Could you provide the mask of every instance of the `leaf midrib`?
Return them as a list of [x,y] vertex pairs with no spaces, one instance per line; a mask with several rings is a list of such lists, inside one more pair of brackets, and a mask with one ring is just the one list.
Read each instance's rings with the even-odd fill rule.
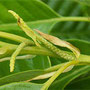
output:
[[[87,17],[71,17],[67,18],[69,17],[62,17],[58,18],[46,19],[34,21],[29,21],[25,23],[29,24],[33,24],[44,23],[57,22],[63,21],[83,21],[83,20],[87,22],[89,21]],[[10,25],[16,25],[16,23],[10,23],[8,24],[1,24],[0,26],[10,26],[8,25],[12,26]],[[77,19],[77,20],[76,19],[74,18],[78,18]],[[82,19],[80,20],[78,20],[78,19]],[[72,20],[72,19],[73,19],[74,20]]]

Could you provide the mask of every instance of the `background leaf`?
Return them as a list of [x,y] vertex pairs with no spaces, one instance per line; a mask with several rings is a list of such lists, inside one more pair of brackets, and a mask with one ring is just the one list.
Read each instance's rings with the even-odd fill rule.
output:
[[[87,83],[90,83],[90,78],[88,73],[88,76],[83,78],[83,76],[81,80],[77,80],[76,82],[72,83],[69,84],[65,89],[65,90],[74,89],[78,89],[87,90],[85,89],[89,90],[90,88],[89,84]],[[74,81],[75,81],[75,80],[74,79]]]
[[[77,39],[90,41],[90,23],[86,22],[60,22],[56,24],[53,28],[50,33],[51,34],[60,38],[65,39]],[[73,0],[47,0],[47,3],[46,0],[41,0],[44,1],[53,9],[58,13],[63,16],[73,16],[71,17],[76,16],[86,16],[88,18],[86,14],[87,12],[88,14],[87,10],[90,8],[89,6],[86,10],[82,4],[78,3]]]
[[[25,34],[22,32],[22,34],[21,31],[17,26],[16,21],[13,17],[13,16],[8,13],[8,10],[12,10],[14,11],[21,16],[26,23],[28,23],[28,24],[31,28],[38,29],[43,31],[48,32],[53,25],[54,24],[53,22],[49,23],[41,22],[43,23],[38,23],[38,19],[39,20],[44,21],[42,20],[53,18],[59,17],[59,15],[52,10],[46,5],[38,0],[11,0],[13,1],[9,0],[8,1],[6,0],[0,0],[0,6],[1,12],[0,17],[2,17],[0,20],[1,21],[0,30],[6,31],[12,33],[19,34],[20,36],[20,32],[21,34],[21,35]],[[33,20],[33,24],[31,23]],[[37,22],[35,22],[36,20]]]
[[[71,43],[80,49],[81,53],[84,54],[90,55],[90,44],[88,41],[90,41],[90,34],[89,36],[90,30],[90,23],[86,22],[61,22],[56,24],[56,22],[57,21],[52,22],[48,22],[49,19],[51,19],[59,17],[62,15],[63,16],[85,16],[89,15],[89,12],[85,11],[87,8],[81,5],[81,4],[74,1],[62,0],[41,0],[44,1],[52,8],[51,10],[48,6],[39,0],[7,0],[9,1],[4,0],[0,0],[0,22],[0,30],[2,31],[11,33],[23,36],[28,38],[22,30],[17,26],[16,21],[7,11],[9,10],[7,9],[11,9],[19,14],[32,29],[38,29],[46,33],[48,33],[48,32],[53,35],[63,39],[66,39]],[[21,72],[29,70],[38,69],[43,69],[48,68],[51,66],[50,61],[42,56],[37,56],[35,60],[35,58],[31,60],[17,61],[16,64],[16,68],[14,73],[11,73],[13,74],[11,78],[15,75],[15,73]],[[88,66],[85,66],[81,67],[77,67],[73,69],[74,70],[67,73],[62,74],[52,85],[50,89],[54,89],[54,90],[58,87],[62,89],[65,87],[64,84],[66,85],[69,84],[66,88],[64,89],[68,89],[68,86],[72,84],[71,83],[74,85],[73,81],[72,80],[78,77],[83,74],[87,73],[90,69],[90,67]],[[8,61],[0,63],[0,78],[1,76],[0,80],[2,80],[1,84],[4,84],[10,82],[10,78],[6,77],[7,78],[5,79],[2,78],[6,78],[3,76],[12,75],[9,72],[9,62]],[[52,65],[55,65],[60,63],[65,60],[61,59],[59,59],[51,58],[51,61]],[[26,77],[24,78],[21,73],[22,78],[18,76],[19,79],[24,79],[28,77]],[[2,38],[0,38],[0,40],[5,40]],[[68,81],[72,81],[70,84],[68,82]],[[52,9],[53,9],[57,12],[54,12]],[[33,75],[38,75],[38,73],[37,73]],[[39,59],[40,57],[40,62],[38,61]],[[43,21],[46,20],[47,20],[47,22]],[[82,40],[86,40],[86,41],[82,41]],[[72,88],[76,88],[74,87],[72,86]],[[6,40],[7,42],[9,41],[7,40]],[[56,25],[54,26],[55,23]],[[29,74],[24,74],[27,75]],[[66,76],[65,78],[63,77]],[[78,80],[77,82],[79,83]],[[39,64],[39,68],[38,66]],[[15,78],[14,80],[16,80]],[[61,88],[60,86],[61,84]],[[57,14],[58,13],[60,14]],[[45,62],[42,62],[43,61]]]
[[15,83],[4,85],[0,87],[0,90],[40,90],[43,85],[42,84],[38,84],[30,83],[20,82],[22,83]]
[[[63,74],[57,78],[57,79],[52,85],[50,89],[51,90],[56,90],[57,89],[64,90],[65,86],[69,83],[71,82],[69,81],[72,81],[74,79],[87,72],[90,71],[90,66],[83,66],[81,67],[77,67],[72,70],[71,71],[64,74]],[[77,87],[77,89],[80,89],[76,86],[73,88]]]
[[38,76],[46,73],[44,70],[28,70],[26,71],[20,72],[15,74],[9,75],[5,77],[0,78],[0,85],[3,85],[9,83],[15,82],[26,81],[34,78]]

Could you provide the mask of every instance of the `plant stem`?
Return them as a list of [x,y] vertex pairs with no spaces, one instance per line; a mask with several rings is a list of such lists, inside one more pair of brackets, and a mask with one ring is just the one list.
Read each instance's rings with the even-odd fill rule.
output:
[[[49,56],[59,58],[61,58],[56,55],[56,54],[49,50],[43,47],[31,46],[26,46],[28,47],[23,48],[20,53],[19,55],[24,55],[28,54],[37,55],[42,55]],[[9,56],[15,51],[18,46],[19,45],[10,44],[0,41],[0,45],[2,46],[5,45],[3,46],[8,46],[8,50],[7,51],[4,55],[0,55],[0,58],[5,58],[3,57]],[[88,63],[90,63],[90,56],[81,54],[79,58],[77,59],[81,62]],[[70,53],[70,52],[69,51],[69,53]]]
[[[89,19],[90,17],[60,17],[51,19],[40,20],[28,22],[26,22],[28,25],[40,23],[45,23],[54,22],[58,22],[61,21],[59,22],[71,21],[84,22],[89,22],[90,20]],[[3,26],[10,26],[8,27],[12,26],[16,26],[17,24],[18,23],[13,23],[11,24],[5,24],[7,25],[4,24],[0,25],[1,26],[5,27]],[[65,21],[65,19],[66,19],[66,20]]]
[[[20,55],[32,54],[33,55],[42,55],[49,56],[59,58],[61,58],[56,55],[56,54],[49,50],[43,47],[32,46],[28,46],[24,48],[23,48],[20,53]],[[6,46],[8,46],[8,50],[7,51],[4,55],[0,55],[0,58],[5,58],[3,57],[11,56],[11,54],[15,51],[18,46],[18,45],[11,44],[4,42],[0,41],[0,45],[1,47]],[[79,58],[77,59],[81,62],[84,63],[90,63],[90,56],[81,54]],[[70,52],[69,51],[69,53],[70,53]]]
[[90,56],[86,55],[82,55],[82,53],[78,59],[81,63],[90,63]]
[[53,20],[58,21],[80,21],[89,22],[90,21],[88,17],[63,17],[59,18],[56,18]]
[[29,24],[33,23],[31,24],[35,23],[33,24],[37,23],[41,23],[45,22],[43,23],[48,22],[58,22],[71,21],[75,21],[79,22],[77,21],[82,22],[89,22],[90,20],[89,18],[90,18],[90,17],[60,17],[58,18],[48,19],[44,20],[40,20],[29,22],[27,22],[27,24],[31,23]]
[[42,88],[42,90],[47,90],[52,83],[64,70],[71,65],[74,65],[78,63],[78,61],[76,60],[69,62],[60,68],[50,79],[46,82]]
[[8,33],[4,32],[1,32],[0,30],[0,37],[6,38],[20,43],[23,42],[27,41],[31,44],[29,45],[35,45],[33,44],[35,43],[30,40],[20,36]]

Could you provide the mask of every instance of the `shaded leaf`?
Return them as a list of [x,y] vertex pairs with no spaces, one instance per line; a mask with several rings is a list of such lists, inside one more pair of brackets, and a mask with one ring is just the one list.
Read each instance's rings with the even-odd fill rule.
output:
[[73,0],[78,2],[80,2],[78,3],[84,4],[88,6],[90,6],[90,1],[88,0]]
[[[68,85],[67,86],[65,89],[65,90],[72,89],[76,89],[89,90],[90,88],[90,84],[89,86],[90,81],[90,77],[89,76],[87,77],[84,78],[84,77],[80,80],[76,81],[75,83],[71,83]],[[74,81],[75,81],[75,80],[74,79]]]
[[[8,1],[6,0],[1,0],[0,3],[1,9],[0,7],[1,11],[0,17],[3,17],[0,19],[2,23],[1,22],[0,29],[2,31],[4,31],[20,35],[26,37],[26,35],[22,32],[20,28],[18,28],[15,20],[8,12],[8,10],[12,10],[18,13],[24,20],[32,29],[35,28],[36,28],[45,32],[49,32],[49,31],[54,24],[55,24],[54,22],[48,23],[49,22],[45,22],[43,21],[49,19],[59,17],[59,15],[55,12],[42,2],[38,0],[11,0],[13,1],[9,0]],[[37,21],[39,20],[43,22],[41,22]],[[33,12],[34,9],[36,12]],[[39,8],[42,7],[42,9]],[[45,13],[47,12],[48,14]]]
[[68,84],[74,79],[78,77],[83,74],[84,74],[89,71],[90,71],[90,66],[84,66],[80,67],[77,67],[73,69],[73,70],[63,74],[60,76],[59,77],[51,86],[50,90],[56,90],[57,89],[64,90],[64,89],[66,86]]

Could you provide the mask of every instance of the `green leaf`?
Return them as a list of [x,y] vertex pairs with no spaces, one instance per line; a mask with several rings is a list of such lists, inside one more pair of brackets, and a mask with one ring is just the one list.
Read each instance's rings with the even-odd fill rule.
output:
[[[56,24],[53,28],[50,33],[51,34],[60,38],[65,39],[77,39],[90,41],[90,23],[86,22],[60,22]],[[79,3],[78,3],[73,0],[68,0],[70,1],[66,0],[47,0],[47,1],[46,3],[53,9],[58,13],[63,16],[70,16],[68,17],[73,16],[80,16],[84,17],[82,16],[87,16],[85,13],[89,13],[89,16],[87,18],[90,16],[90,14],[89,7],[85,9],[84,10],[84,6]],[[89,0],[82,0],[85,1],[89,2]],[[83,2],[81,0],[79,1]],[[88,10],[89,12],[86,11]]]
[[17,82],[30,80],[38,76],[46,73],[44,70],[28,70],[26,71],[25,71],[14,74],[8,76],[2,77],[4,78],[0,78],[0,85],[2,85],[13,82]]
[[[85,89],[89,90],[90,88],[90,84],[89,86],[90,80],[90,76],[86,76],[88,77],[84,77],[80,80],[77,80],[75,83],[75,79],[73,84],[72,82],[68,85],[67,86],[65,89],[65,90],[72,89],[77,89],[75,90],[80,89],[87,90]],[[78,78],[77,77],[77,79],[78,79]]]
[[[52,23],[43,22],[43,21],[43,20],[53,18],[59,17],[59,15],[52,10],[46,5],[40,1],[36,0],[11,0],[13,1],[9,0],[8,1],[6,0],[0,0],[0,6],[1,12],[0,17],[3,17],[0,20],[0,31],[8,32],[11,33],[23,36],[28,38],[30,37],[27,37],[23,31],[19,28],[16,22],[12,16],[8,13],[8,9],[14,10],[16,12],[22,17],[29,26],[34,29],[35,28],[36,28],[43,31],[47,32],[49,32],[45,30],[50,30],[50,29],[53,25],[55,23],[51,22]],[[39,61],[38,62],[38,60],[28,60],[20,61],[16,62],[16,71],[14,72],[26,71],[24,70],[35,69],[43,69],[50,66],[50,61],[49,61],[43,58],[47,58],[42,56],[42,59],[40,55]],[[10,72],[9,74],[9,62],[7,61],[0,63],[1,64],[0,67],[2,68],[1,73],[1,77],[4,76],[11,74]],[[5,39],[5,40],[2,38],[0,38],[0,40],[3,40],[7,42],[10,40]],[[38,20],[41,20],[42,22],[40,22],[39,24]],[[33,12],[33,10],[37,11],[38,12]],[[45,13],[46,12],[49,14],[45,15]],[[42,7],[42,9],[38,9],[41,7]],[[6,67],[7,69],[7,70],[5,69]],[[3,70],[3,74],[2,72]],[[36,65],[37,64],[39,65]]]
[[[54,22],[48,23],[49,22],[44,22],[44,20],[45,20],[58,17],[60,16],[56,13],[46,5],[42,2],[38,0],[11,0],[13,1],[9,0],[8,1],[6,0],[0,0],[0,11],[1,9],[0,15],[1,19],[0,17],[0,31],[8,32],[11,33],[19,35],[25,37],[30,38],[25,35],[25,34],[18,26],[15,19],[14,20],[13,16],[8,13],[9,8],[10,9],[13,10],[19,14],[32,29],[36,29],[34,28],[41,30],[45,32],[49,32],[49,31],[54,24]],[[16,60],[16,63],[15,68],[16,68],[14,73],[23,71],[31,69],[44,69],[50,67],[50,62],[47,58],[46,60],[47,57],[40,56],[40,59],[39,56],[36,56],[39,58],[34,60],[33,59],[20,61]],[[7,75],[14,74],[9,72],[9,61],[4,61],[6,62],[1,62],[0,65],[0,77],[3,77]],[[7,39],[1,38],[0,39],[2,41],[3,41],[11,43],[12,41]],[[40,20],[42,22],[37,22]],[[42,7],[41,9],[39,8]],[[46,13],[47,11],[47,15]]]
[[80,53],[79,49],[74,46],[70,43],[60,39],[51,35],[46,34],[41,32],[38,30],[36,30],[41,36],[55,45],[62,47],[65,47],[69,49],[74,53],[77,58],[79,57]]
[[85,15],[88,17],[90,16],[90,10],[89,12],[90,6],[90,0],[73,0],[75,1],[81,5]]
[[[81,89],[80,88],[76,86],[75,88],[75,86],[72,80],[74,80],[74,83],[75,81],[74,78],[75,80],[78,76],[78,80],[80,79],[79,76],[80,76],[90,71],[90,66],[86,65],[88,66],[77,67],[77,66],[73,69],[72,70],[72,71],[65,73],[58,77],[58,78],[51,86],[50,90],[56,90],[57,89],[64,90],[62,89],[66,87],[66,89],[76,89],[74,88],[79,89],[77,88]],[[68,41],[80,49],[81,53],[84,54],[90,55],[90,42],[82,40],[78,40],[73,39],[69,40]],[[57,59],[51,58],[51,62],[53,66],[54,65],[61,63],[61,61],[64,61],[61,59]],[[80,83],[78,82],[75,83],[79,83],[77,84],[80,85]],[[69,84],[70,82],[73,83],[73,84]],[[86,87],[89,88],[90,88],[90,86]],[[65,86],[68,85],[68,87]],[[71,88],[69,88],[70,85]],[[83,76],[82,79],[84,78]],[[82,86],[81,88],[83,88]]]
[[90,6],[90,1],[88,0],[73,0],[85,5]]
[[72,71],[65,73],[58,77],[58,79],[51,85],[50,90],[56,90],[57,89],[64,90],[65,86],[69,83],[74,79],[78,77],[83,74],[84,74],[89,71],[90,71],[90,66],[83,66],[81,67],[77,67],[72,70]]
[[[82,54],[86,55],[90,55],[90,42],[83,40],[73,39],[69,39],[71,40],[66,40],[69,42],[75,46],[75,47],[79,48],[79,49],[81,53]],[[51,61],[52,65],[56,65],[60,63],[65,62],[65,60],[64,59],[52,58],[51,57]],[[87,50],[86,48],[87,46]]]
[[43,84],[38,84],[25,82],[22,82],[18,83],[13,83],[1,86],[0,89],[1,90],[40,90],[42,88]]
[[[56,13],[46,5],[42,2],[38,0],[11,0],[13,1],[9,0],[8,1],[6,0],[0,0],[0,6],[1,12],[0,17],[2,17],[0,20],[1,21],[0,30],[2,31],[11,32],[9,33],[19,34],[20,36],[20,32],[22,36],[27,36],[23,33],[25,32],[22,32],[20,28],[18,28],[18,27],[15,20],[14,19],[8,12],[8,10],[12,10],[19,14],[24,20],[32,29],[35,28],[33,29],[38,29],[43,31],[45,32],[49,32],[49,31],[54,24],[56,22],[47,23],[43,22],[43,21],[43,20],[48,19],[59,17],[60,16]],[[39,20],[41,20],[42,21],[40,24],[38,21]],[[43,8],[40,8],[41,7]]]
[[20,28],[25,32],[25,34],[31,38],[32,38],[32,39],[37,46],[40,46],[36,39],[36,35],[34,31],[29,27],[27,25],[19,15],[15,12],[11,10],[8,10],[8,12],[12,14],[17,20],[17,23]]
[[50,61],[47,56],[41,56],[39,55],[31,59],[18,60],[17,58],[15,66],[15,71],[12,73],[10,73],[9,67],[10,69],[9,65],[9,61],[0,62],[0,77],[3,77],[7,75],[11,75],[16,73],[28,70],[32,70],[41,69],[45,69],[51,67],[51,65]]
[[[9,1],[4,0],[0,0],[0,20],[1,25],[0,26],[0,30],[3,31],[16,34],[25,37],[30,38],[26,36],[24,32],[22,32],[20,28],[18,28],[17,24],[14,22],[16,22],[12,16],[7,12],[9,8],[10,9],[11,9],[18,13],[32,29],[38,29],[46,33],[50,31],[53,26],[56,22],[56,21],[51,22],[49,19],[54,20],[54,18],[56,18],[60,17],[59,15],[52,10],[46,5],[39,0],[25,0],[27,1],[21,0],[7,0]],[[50,34],[57,36],[61,38],[68,39],[72,39],[72,38],[76,39],[90,40],[90,34],[89,36],[90,31],[90,27],[89,23],[79,22],[81,23],[75,22],[65,22],[61,23],[60,21],[60,23],[55,25],[55,26],[52,30]],[[80,4],[70,1],[69,3],[68,0],[46,0],[50,2],[48,4],[56,11],[60,13],[64,16],[84,16],[83,9],[82,11],[82,7]],[[8,61],[0,63],[0,77],[3,77],[3,79],[1,78],[2,81],[0,82],[3,84],[10,82],[13,82],[13,77],[14,77],[14,80],[18,80],[16,78],[17,77],[19,81],[20,80],[28,80],[29,78],[29,76],[38,75],[39,72],[34,71],[33,75],[31,71],[30,74],[24,74],[27,75],[28,75],[28,77],[23,77],[23,75],[18,76],[19,73],[18,72],[16,77],[15,75],[15,77],[13,75],[8,78],[7,76],[6,78],[3,76],[10,75],[9,70],[9,62]],[[26,71],[24,70],[34,69],[38,68],[38,66],[37,66],[33,68],[33,64],[32,61],[24,60],[23,62],[21,61],[17,61],[16,64],[16,71],[14,72]],[[84,46],[82,42],[78,41],[73,42],[73,39],[71,42],[76,46],[80,48],[81,52],[81,53],[88,54],[89,56],[90,52],[89,50],[90,45],[86,41],[85,45],[88,46],[87,49]],[[70,78],[66,73],[65,76],[67,76],[67,80],[75,79],[75,78],[82,74],[87,72],[88,70],[89,72],[90,67],[86,66],[86,67],[82,69],[86,71],[84,73],[81,69],[82,72],[80,74],[79,71],[77,70],[80,70],[79,68],[75,69],[75,73],[76,72],[78,71],[78,73],[74,74],[74,76],[77,75],[74,78],[72,72]],[[63,83],[67,84],[67,81],[65,82],[63,78],[65,77],[63,76],[61,76],[60,80],[62,80],[63,82],[60,81],[61,85],[63,84],[64,85]],[[52,86],[54,90],[55,85],[56,87],[58,86],[60,87],[60,84],[57,83],[57,86],[56,84]],[[43,66],[45,65],[45,67],[46,69],[49,64],[50,67],[50,62],[47,66],[44,63]],[[37,59],[37,63],[35,62],[36,64],[40,62]],[[4,40],[3,38],[1,39],[0,37],[0,40]],[[81,42],[79,44],[79,46],[77,42]],[[64,88],[64,86],[63,86],[60,88]],[[39,68],[41,69],[42,63],[41,66]],[[10,81],[9,80],[9,79],[12,80]],[[7,41],[6,38],[5,40]],[[60,63],[60,58],[59,61]],[[41,71],[40,73],[42,74]],[[56,64],[58,64],[57,62]],[[47,21],[44,21],[45,20]],[[35,73],[37,74],[34,74]]]
[[[33,66],[33,69],[43,69],[50,68],[51,67],[51,63],[48,56],[44,56],[38,55],[40,56],[37,56],[31,60],[33,61],[31,62],[35,63],[31,66]],[[31,65],[31,64],[30,63],[30,65]]]

